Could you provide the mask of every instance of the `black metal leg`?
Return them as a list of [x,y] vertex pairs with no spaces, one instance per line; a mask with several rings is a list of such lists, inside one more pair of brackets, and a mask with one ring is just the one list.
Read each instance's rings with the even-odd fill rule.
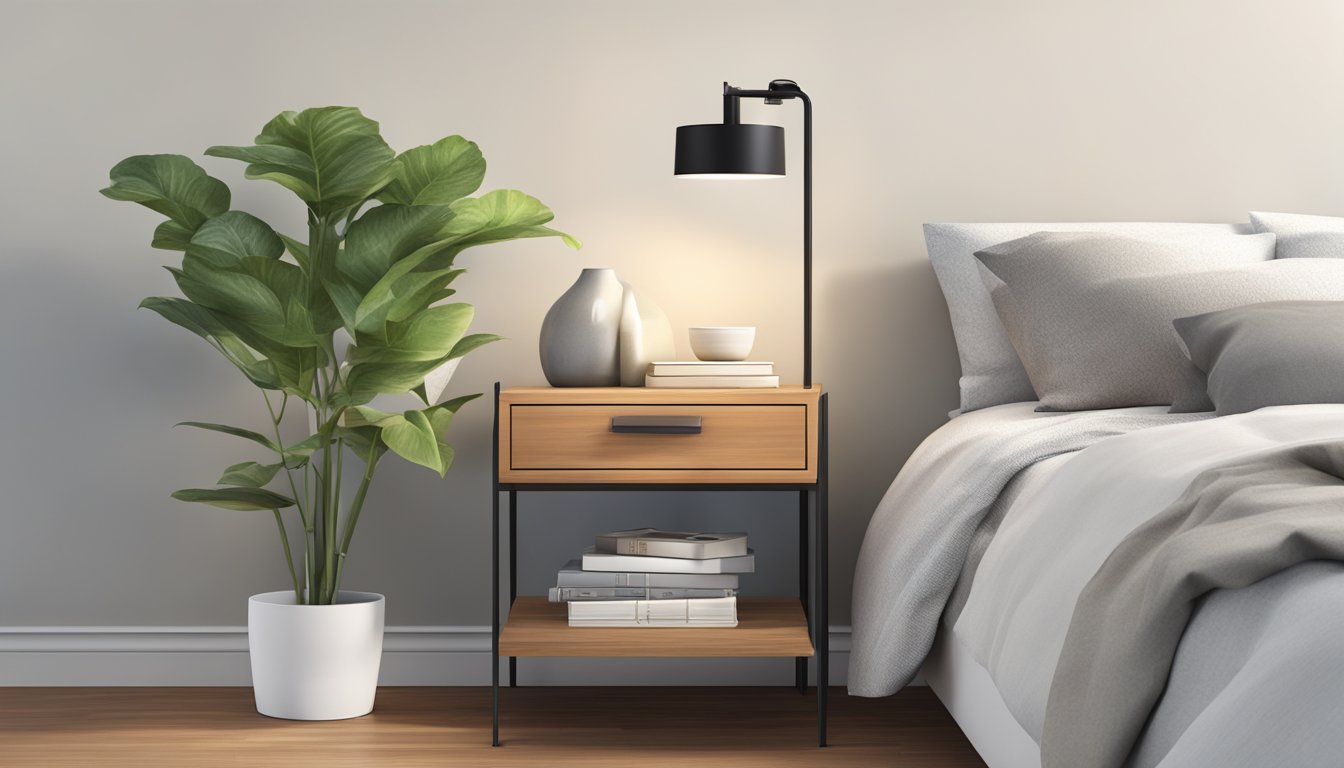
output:
[[815,504],[816,525],[815,620],[816,678],[818,710],[818,747],[826,747],[828,681],[829,675],[828,568],[828,394],[821,394],[819,411],[818,477]]
[[[809,588],[810,584],[809,561],[809,491],[799,491],[799,531],[798,535],[799,547],[799,598],[805,614],[810,616],[809,607]],[[805,694],[807,687],[807,657],[795,657],[795,685],[800,694]]]
[[495,385],[495,407],[492,442],[493,446],[492,455],[492,599],[492,707],[493,711],[492,746],[499,747],[499,644],[501,627],[500,620],[499,557],[499,516],[498,451],[499,429],[498,419],[500,386],[498,381]]
[[[509,494],[509,589],[510,611],[517,595],[517,491],[511,490]],[[509,687],[516,687],[517,681],[517,657],[509,656],[508,675]]]

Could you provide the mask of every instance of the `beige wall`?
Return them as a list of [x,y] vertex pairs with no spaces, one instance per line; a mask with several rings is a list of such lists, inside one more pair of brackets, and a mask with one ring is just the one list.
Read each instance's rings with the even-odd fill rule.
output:
[[[1337,214],[1344,206],[1344,5],[1334,2],[1169,1],[873,2],[12,2],[0,31],[0,220],[5,252],[0,263],[0,399],[6,411],[0,467],[0,625],[240,625],[247,595],[286,584],[270,518],[181,505],[167,498],[173,488],[213,481],[222,466],[249,457],[243,445],[170,427],[187,418],[261,425],[261,399],[199,341],[134,306],[146,294],[170,291],[165,254],[146,247],[154,216],[96,195],[114,161],[137,152],[198,153],[209,144],[244,142],[278,110],[353,103],[381,121],[389,143],[401,149],[457,132],[479,141],[490,163],[487,185],[525,188],[557,210],[557,224],[587,242],[579,255],[547,240],[470,251],[461,295],[479,306],[479,328],[511,337],[468,358],[454,385],[459,392],[542,382],[535,346],[543,312],[584,266],[611,266],[668,310],[685,354],[687,324],[758,324],[758,357],[776,360],[787,380],[800,378],[799,177],[757,184],[703,184],[670,176],[673,126],[717,119],[720,81],[759,87],[777,76],[797,79],[816,100],[816,375],[833,392],[833,620],[846,624],[852,568],[868,516],[904,459],[955,403],[956,359],[945,309],[922,251],[923,220],[1243,220],[1248,208]],[[346,583],[389,594],[389,624],[487,624],[489,407],[479,404],[454,427],[460,460],[446,480],[390,461],[379,478],[357,540]],[[748,526],[763,557],[755,592],[792,585],[793,502],[779,495],[662,497],[574,495],[525,500],[524,591],[536,591],[595,529],[632,523],[631,506],[656,525]],[[206,158],[205,167],[234,185],[236,205],[299,233],[297,204],[276,186],[242,180],[238,164]],[[797,169],[800,111],[750,103],[743,118],[785,124]]]

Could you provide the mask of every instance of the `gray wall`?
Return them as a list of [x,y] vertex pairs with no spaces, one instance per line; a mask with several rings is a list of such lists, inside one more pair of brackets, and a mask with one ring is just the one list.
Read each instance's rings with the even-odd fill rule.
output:
[[[173,488],[211,482],[224,465],[250,457],[244,443],[170,427],[185,418],[263,426],[260,397],[197,339],[134,307],[143,296],[171,291],[166,254],[146,247],[154,215],[98,196],[109,166],[130,153],[199,151],[214,143],[243,143],[279,110],[352,103],[382,122],[389,143],[402,149],[457,132],[479,141],[491,164],[486,186],[525,188],[555,208],[558,224],[587,242],[579,255],[546,240],[469,251],[460,289],[478,308],[478,326],[512,338],[468,357],[453,384],[458,392],[542,382],[535,346],[543,312],[584,266],[611,266],[665,307],[675,324],[758,324],[757,357],[776,360],[786,379],[799,379],[799,177],[751,185],[693,183],[670,176],[673,126],[717,119],[721,80],[754,87],[776,77],[797,78],[816,98],[817,372],[833,394],[833,619],[846,624],[852,568],[869,515],[903,460],[954,404],[957,364],[945,308],[923,254],[919,223],[930,220],[1243,220],[1249,208],[1337,214],[1344,199],[1343,5],[1333,2],[1186,1],[780,2],[10,2],[0,32],[0,208],[4,248],[0,269],[0,399],[6,411],[0,467],[0,625],[235,625],[244,622],[246,595],[286,585],[271,518],[183,505],[167,498]],[[460,459],[447,479],[389,460],[376,483],[347,574],[347,585],[386,592],[391,625],[488,623],[488,405],[475,404],[454,427]],[[632,523],[749,528],[763,557],[754,592],[793,584],[793,503],[787,496],[565,496],[526,499],[523,589],[533,591],[596,530]],[[238,164],[206,158],[202,164],[235,187],[235,205],[301,234],[300,208],[280,187],[242,180]],[[746,104],[744,119],[786,124],[797,166],[799,110]]]

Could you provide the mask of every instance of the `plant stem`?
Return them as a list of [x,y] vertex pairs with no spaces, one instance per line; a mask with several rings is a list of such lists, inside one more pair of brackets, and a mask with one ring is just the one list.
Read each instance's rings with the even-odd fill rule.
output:
[[[327,423],[327,409],[324,407],[321,417],[324,421],[319,425],[319,434],[323,434],[323,460],[322,481],[323,495],[322,515],[324,550],[324,563],[321,584],[321,604],[329,604],[334,573],[336,551],[335,547],[339,494],[337,484],[340,480],[333,472],[332,444],[330,438],[331,432],[334,427]],[[330,396],[331,386],[327,371],[324,367],[320,372],[324,391]]]
[[361,483],[354,499],[344,527],[338,558],[334,590],[333,595],[339,590],[343,567],[357,522],[378,461],[377,444],[376,439],[371,446],[369,455],[366,459],[366,468]]
[[291,578],[296,597],[296,603],[301,604],[303,600],[303,595],[299,583],[298,577],[294,567],[291,550],[288,539],[283,519],[278,509],[273,509],[274,516],[279,530],[287,565]]
[[268,410],[271,416],[276,441],[276,445],[279,450],[282,465],[289,483],[291,491],[295,500],[295,504],[306,527],[306,516],[304,506],[305,499],[300,498],[284,453],[285,449],[279,427],[289,396],[285,393],[279,416],[274,410],[267,394],[263,389],[262,394]]
[[[283,395],[281,410],[277,415],[264,389],[262,394],[273,423],[277,447],[280,453],[281,463],[290,487],[306,537],[311,537],[312,529],[305,508],[307,500],[307,464],[304,468],[305,492],[301,499],[285,456],[283,440],[279,426],[289,398],[288,394]],[[313,561],[305,550],[305,577],[307,582],[308,593],[312,593],[314,581]],[[280,530],[286,553],[287,560],[292,576],[294,575],[293,563],[287,536],[278,512],[277,521],[281,526]],[[297,577],[295,577],[297,600],[301,605],[304,601],[304,594],[298,590]],[[304,550],[311,549],[312,544],[310,540]]]

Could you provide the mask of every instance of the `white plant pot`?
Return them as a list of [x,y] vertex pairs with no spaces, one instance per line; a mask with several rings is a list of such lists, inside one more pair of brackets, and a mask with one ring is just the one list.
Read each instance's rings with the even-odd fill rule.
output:
[[385,598],[375,593],[340,591],[335,605],[297,605],[292,590],[254,595],[249,599],[248,634],[253,685],[257,711],[271,717],[296,720],[335,720],[362,716],[372,711],[377,685],[383,641]]

